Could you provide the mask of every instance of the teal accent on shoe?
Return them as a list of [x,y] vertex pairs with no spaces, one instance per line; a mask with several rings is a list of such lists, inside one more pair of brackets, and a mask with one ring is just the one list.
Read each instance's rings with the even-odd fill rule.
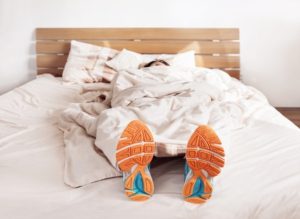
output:
[[204,194],[204,185],[201,179],[199,178],[197,178],[196,182],[193,189],[193,194],[189,197],[195,197],[193,196],[200,197]]
[[185,162],[184,171],[184,181],[185,181],[188,174],[190,170],[189,166],[188,166],[187,162]]
[[[194,185],[192,195],[188,196],[191,197],[201,197],[204,193],[204,184],[201,178],[198,177]],[[190,180],[193,176],[193,172],[191,168],[189,167],[187,163],[185,163],[184,170],[184,180],[185,182]]]
[[[133,194],[130,196],[134,196],[139,194],[150,195],[144,191],[144,185],[141,173],[138,173],[135,178],[134,181],[133,186],[133,190],[132,188]],[[148,171],[150,166],[149,164],[147,167],[144,168],[148,168]]]
[[133,187],[135,194],[145,194],[144,190],[144,186],[141,174],[139,173],[138,173],[135,179],[134,184],[134,189]]

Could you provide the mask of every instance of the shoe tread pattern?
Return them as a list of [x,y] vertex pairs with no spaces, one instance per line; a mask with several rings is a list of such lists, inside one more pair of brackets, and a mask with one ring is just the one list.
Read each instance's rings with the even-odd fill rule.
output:
[[[129,172],[135,164],[136,166],[135,170],[127,178],[125,182],[125,194],[131,199],[135,201],[143,201],[149,198],[153,194],[154,190],[154,186],[152,178],[146,172],[146,170],[153,157],[155,150],[155,143],[152,136],[151,132],[145,124],[138,120],[134,120],[127,125],[122,134],[119,142],[117,146],[116,160],[117,160],[119,169],[125,172]],[[134,181],[138,174],[141,174],[143,183],[143,191],[138,192],[134,191]]]
[[[198,127],[191,136],[188,142],[186,152],[186,157],[187,163],[189,167],[192,171],[192,176],[184,185],[183,191],[183,195],[186,201],[194,203],[203,203],[211,197],[212,191],[213,189],[211,184],[204,173],[204,171],[211,177],[215,177],[221,172],[221,168],[223,167],[225,162],[224,158],[225,154],[223,147],[220,145],[222,144],[219,138],[212,128],[208,126],[203,125]],[[200,179],[203,184],[204,188],[204,193],[199,197],[193,196],[193,192],[197,179]]]

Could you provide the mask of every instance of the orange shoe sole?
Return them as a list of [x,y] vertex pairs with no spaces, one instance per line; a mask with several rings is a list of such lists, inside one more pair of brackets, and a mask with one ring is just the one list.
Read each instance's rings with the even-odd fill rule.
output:
[[[184,184],[183,191],[183,195],[186,201],[194,203],[203,203],[211,197],[212,191],[213,189],[211,184],[207,177],[215,177],[221,172],[221,168],[223,167],[225,162],[224,157],[225,155],[223,147],[220,145],[222,144],[219,138],[213,129],[208,126],[202,125],[197,128],[192,135],[189,140],[187,145],[186,154],[186,158],[187,164],[192,171],[192,177]],[[198,179],[200,179],[203,184],[204,188],[203,194],[199,196],[194,196],[193,193],[194,187]]]
[[[120,170],[128,174],[129,173],[125,180],[125,193],[131,200],[138,201],[143,201],[148,199],[153,194],[154,190],[154,186],[153,181],[150,175],[148,170],[148,166],[152,160],[154,155],[155,149],[155,143],[152,136],[151,132],[145,124],[138,120],[132,120],[124,130],[118,143],[117,148],[116,159]],[[143,192],[137,192],[135,188],[135,182],[138,175],[142,181],[143,188]],[[132,167],[136,167],[132,172]]]

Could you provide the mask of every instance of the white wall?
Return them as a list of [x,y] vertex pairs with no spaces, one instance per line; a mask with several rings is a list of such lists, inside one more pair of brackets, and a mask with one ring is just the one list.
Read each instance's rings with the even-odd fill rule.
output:
[[300,0],[294,0],[222,0],[155,0],[149,1],[135,0],[30,0],[0,0],[0,94],[33,78],[35,70],[34,55],[34,28],[39,27],[239,27],[241,32],[241,55],[242,79],[245,83],[260,89],[269,99],[274,106],[300,106]]

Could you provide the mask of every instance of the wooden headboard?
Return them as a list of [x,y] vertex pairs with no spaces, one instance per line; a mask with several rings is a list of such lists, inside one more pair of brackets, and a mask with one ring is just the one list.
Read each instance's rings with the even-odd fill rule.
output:
[[56,76],[61,76],[70,48],[70,40],[78,40],[101,46],[110,47],[121,51],[124,48],[141,53],[154,54],[163,53],[172,54],[193,49],[196,54],[196,65],[211,68],[216,68],[224,70],[234,77],[240,78],[239,39],[239,29],[235,28],[37,28],[36,31],[37,74],[50,73]]

